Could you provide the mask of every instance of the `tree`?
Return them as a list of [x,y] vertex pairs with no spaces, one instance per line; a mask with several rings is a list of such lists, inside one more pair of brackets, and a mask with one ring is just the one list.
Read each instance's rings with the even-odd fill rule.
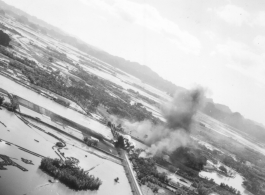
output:
[[117,142],[115,143],[115,147],[120,148],[124,148],[124,140],[122,136],[119,136]]
[[0,107],[3,103],[5,98],[1,96],[0,97]]
[[201,195],[208,195],[209,194],[208,190],[209,191],[208,189],[202,186],[201,185],[198,189],[198,194]]
[[107,126],[110,127],[112,126],[110,125],[112,125],[110,121],[108,121]]
[[223,166],[220,166],[219,169],[225,173],[227,173],[227,169]]
[[2,45],[6,47],[9,46],[9,43],[11,40],[8,34],[4,33],[1,29],[0,31],[0,45]]

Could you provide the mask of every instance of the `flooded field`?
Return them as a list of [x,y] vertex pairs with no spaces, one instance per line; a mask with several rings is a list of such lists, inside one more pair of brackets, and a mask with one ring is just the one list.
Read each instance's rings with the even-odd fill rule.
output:
[[[10,194],[10,189],[12,189],[12,194],[24,194],[41,195],[48,194],[52,195],[56,192],[59,194],[91,194],[104,195],[111,191],[116,191],[116,194],[130,194],[130,187],[123,168],[118,161],[110,160],[108,156],[94,149],[81,144],[76,141],[61,135],[53,130],[46,127],[46,129],[66,141],[67,145],[63,150],[66,157],[74,157],[80,160],[79,166],[85,170],[97,166],[96,168],[90,171],[90,173],[100,178],[103,182],[103,183],[99,190],[95,192],[85,191],[87,192],[76,192],[59,183],[49,183],[48,180],[52,178],[38,169],[41,159],[40,158],[19,149],[18,146],[22,147],[33,152],[47,157],[58,158],[58,156],[52,148],[58,140],[44,133],[39,130],[29,126],[24,123],[14,114],[4,109],[0,110],[0,120],[4,125],[0,124],[0,139],[3,139],[0,143],[1,154],[11,157],[13,161],[29,170],[24,172],[16,167],[10,166],[5,166],[8,169],[0,172],[1,180],[0,185],[1,193]],[[32,161],[34,165],[29,165],[22,162],[21,157]],[[115,177],[119,177],[121,182],[119,184],[115,184],[114,179]],[[16,144],[8,145],[5,141]],[[17,188],[10,188],[13,184]],[[41,124],[40,128],[44,128]]]
[[243,185],[244,178],[239,174],[237,173],[233,176],[235,177],[226,177],[214,171],[212,172],[201,171],[199,175],[202,177],[210,179],[212,179],[218,184],[224,183],[225,184],[231,186],[239,191],[243,195],[249,195],[252,193],[250,193],[246,190],[245,189]]
[[[7,170],[0,171],[0,190],[5,194],[30,194],[34,195],[55,194],[74,194],[78,195],[89,194],[99,195],[112,194],[128,195],[132,194],[130,186],[117,152],[112,143],[104,144],[105,153],[92,147],[89,147],[81,142],[86,135],[83,131],[63,122],[60,117],[50,117],[44,113],[34,111],[34,106],[20,106],[20,112],[46,122],[47,126],[35,120],[27,118],[31,125],[26,124],[15,114],[4,109],[0,110],[0,121],[4,124],[0,124],[0,154],[9,156],[16,163],[28,170],[25,172],[13,166],[6,166]],[[165,121],[159,106],[173,99],[170,95],[151,86],[143,81],[116,68],[59,40],[34,30],[30,27],[0,16],[0,18],[5,25],[18,31],[20,35],[9,33],[16,45],[13,49],[18,57],[25,57],[36,62],[36,67],[51,74],[58,74],[54,81],[62,81],[64,85],[71,86],[71,79],[84,82],[84,78],[73,75],[75,70],[80,70],[113,83],[113,88],[118,88],[122,92],[131,97],[131,103],[141,103],[141,106],[158,118]],[[39,87],[40,94],[19,84],[10,78],[14,78],[27,83],[36,83],[24,75],[20,68],[17,74],[14,67],[1,68],[8,77],[0,76],[0,88],[20,97],[46,110],[82,126],[90,129],[101,135],[108,140],[112,140],[113,136],[109,128],[100,122],[102,118],[95,110],[89,117],[78,104],[81,100],[69,101],[71,106],[74,110],[57,103],[50,99],[58,97],[53,93]],[[74,157],[80,160],[79,166],[86,170],[96,167],[90,173],[101,179],[104,183],[97,192],[76,192],[69,189],[60,183],[51,183],[47,180],[52,178],[38,169],[41,159],[40,157],[27,152],[19,147],[46,157],[59,158],[53,147],[58,140],[46,133],[51,133],[63,140],[68,145],[62,149],[66,157]],[[205,122],[208,128],[222,135],[229,137],[236,141],[265,155],[265,149],[260,147],[234,129],[203,114],[199,113],[196,120]],[[245,179],[237,172],[234,177],[225,177],[214,171],[210,172],[201,171],[199,176],[213,179],[217,184],[224,183],[235,188],[240,191],[242,195],[248,195],[242,184]],[[171,180],[191,188],[192,183],[175,173],[170,172],[162,167],[158,167],[158,172],[165,172]],[[195,141],[212,151],[219,149],[208,143],[194,138]],[[146,149],[149,147],[139,141],[133,140],[136,148]],[[145,140],[144,134],[139,137],[139,132],[132,130],[129,134],[141,140]],[[124,102],[123,98],[106,88],[106,92],[113,97]],[[12,59],[0,54],[0,59],[6,66]],[[33,161],[33,165],[22,163],[22,157]],[[120,183],[113,182],[116,177],[120,178]],[[35,125],[44,130],[44,133],[33,126]],[[145,97],[139,98],[132,93],[140,95]],[[88,106],[91,102],[86,102],[83,106]],[[92,84],[84,84],[89,87],[93,87]],[[52,55],[57,52],[56,58]],[[128,92],[131,88],[134,92]],[[107,155],[110,153],[115,155]]]
[[222,135],[229,137],[245,146],[250,148],[256,151],[261,153],[261,154],[265,155],[265,148],[260,147],[259,145],[250,140],[233,130],[232,127],[230,127],[204,114],[200,113],[199,112],[200,118],[200,120],[204,121],[207,125],[208,128]]
[[19,96],[29,101],[55,113],[88,128],[95,129],[97,129],[102,134],[107,137],[109,137],[110,133],[109,129],[105,126],[98,122],[88,117],[73,110],[63,106],[37,93],[5,77],[1,75],[0,76],[0,88],[4,89],[11,93]]

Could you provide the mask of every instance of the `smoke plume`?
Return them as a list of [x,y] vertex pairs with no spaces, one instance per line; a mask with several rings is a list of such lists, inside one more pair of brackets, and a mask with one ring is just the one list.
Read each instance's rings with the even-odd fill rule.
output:
[[166,120],[166,127],[172,130],[182,129],[188,132],[190,132],[190,126],[192,123],[193,116],[195,115],[197,111],[201,106],[204,100],[204,90],[200,88],[191,91],[183,92],[176,93],[172,101],[162,107],[163,116],[164,116]]
[[196,113],[201,106],[204,101],[204,90],[199,88],[189,91],[176,93],[174,97],[171,102],[162,105],[162,112],[163,116],[166,120],[165,124],[155,125],[149,121],[135,122],[131,122],[127,120],[123,120],[112,116],[112,121],[123,126],[127,133],[130,133],[136,137],[140,139],[145,141],[150,146],[142,156],[148,156],[158,155],[164,152],[169,153],[173,152],[177,148],[181,146],[185,146],[189,143],[191,128],[193,122],[193,118]]

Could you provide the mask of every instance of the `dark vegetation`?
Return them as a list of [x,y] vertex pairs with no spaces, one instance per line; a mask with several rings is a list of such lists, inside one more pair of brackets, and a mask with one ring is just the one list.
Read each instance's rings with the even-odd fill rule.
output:
[[62,161],[58,159],[44,158],[43,158],[41,162],[40,169],[58,180],[63,183],[70,188],[76,190],[98,190],[100,186],[102,183],[100,179],[88,174],[88,172],[86,172],[78,167],[70,160]]
[[72,60],[69,59],[65,53],[60,52],[55,49],[48,47],[47,46],[47,50],[43,50],[43,51],[54,58],[56,58],[62,61],[66,62],[71,65],[75,66],[75,65]]
[[[84,70],[80,67],[75,71],[70,72],[83,80],[79,82],[83,88],[81,89],[87,92],[87,97],[91,97],[91,102],[92,106],[96,107],[100,103],[108,108],[108,112],[115,115],[132,120],[141,121],[147,119],[157,123],[158,119],[152,116],[151,112],[150,112],[143,108],[130,104],[130,97],[124,93],[120,87],[105,80],[101,79],[96,76],[89,74]],[[110,95],[109,91],[119,98],[116,98]],[[86,86],[87,83],[90,87]]]
[[227,169],[223,166],[220,166],[219,169],[225,173],[227,173]]
[[246,179],[244,182],[246,189],[256,195],[264,195],[265,192],[260,189],[264,189],[265,177],[265,168],[264,170],[265,162],[265,156],[255,151],[236,142],[231,138],[223,138],[219,135],[212,131],[208,132],[209,131],[200,131],[200,139],[207,141],[207,140],[211,140],[211,144],[220,149],[224,151],[227,151],[235,156],[236,156],[236,160],[229,155],[220,153],[215,150],[211,152],[211,150],[209,156],[216,159],[220,159],[223,164],[235,170],[239,173]]
[[[124,93],[120,87],[114,84],[112,84],[106,81],[88,73],[85,70],[78,66],[76,71],[70,72],[81,79],[77,79],[76,77],[70,77],[71,85],[67,87],[65,83],[65,79],[62,79],[59,74],[61,72],[56,71],[51,74],[45,70],[36,66],[35,61],[30,60],[26,58],[22,58],[16,55],[10,51],[0,46],[0,52],[5,55],[12,59],[9,64],[11,68],[14,68],[22,71],[23,74],[29,79],[31,83],[49,90],[54,92],[75,102],[83,108],[87,113],[95,111],[97,107],[100,103],[108,108],[108,112],[115,115],[132,120],[141,121],[147,119],[156,122],[160,120],[154,117],[153,117],[151,113],[144,108],[134,105],[130,105],[130,97]],[[110,91],[119,98],[114,97],[110,95],[109,91]],[[63,101],[57,100],[61,102]]]
[[141,158],[138,153],[134,153],[129,156],[129,157],[137,174],[138,179],[140,180],[141,184],[144,184],[148,182],[155,184],[161,187],[165,187],[165,183],[166,185],[169,181],[169,178],[167,177],[165,173],[160,173],[157,171],[154,159],[150,158]]
[[241,174],[246,179],[244,182],[246,189],[256,195],[265,195],[265,192],[260,190],[262,189],[265,182],[265,174],[264,170],[263,172],[254,168],[249,167],[244,163],[235,161],[232,157],[226,156],[225,155],[222,162],[226,165],[232,168]]
[[233,194],[237,194],[235,195],[239,194],[240,195],[240,192],[238,191],[234,188],[230,186],[223,183],[221,183],[220,186],[221,187],[225,189]]
[[202,195],[207,195],[214,192],[224,195],[230,195],[235,194],[235,195],[239,194],[239,192],[233,188],[228,186],[216,184],[213,179],[210,180],[205,178],[201,178],[199,175],[199,171],[201,171],[206,163],[206,159],[204,156],[204,152],[198,149],[184,148],[179,148],[181,149],[177,149],[174,153],[174,157],[172,153],[170,157],[172,163],[164,160],[160,157],[155,157],[155,162],[165,167],[173,173],[175,172],[179,175],[192,182],[192,186],[198,189],[198,193]]
[[200,172],[202,169],[203,171],[203,166],[205,166],[207,161],[207,159],[201,152],[201,151],[194,148],[184,147],[178,147],[170,156],[170,160],[171,158],[172,163],[177,165],[182,164],[194,170]]
[[[193,183],[192,186],[198,189],[199,195],[208,195],[213,192],[224,195],[236,195],[241,194],[233,188],[229,186],[223,184],[219,185],[215,183],[212,179],[210,180],[198,177],[198,171],[186,167],[186,169],[180,168],[179,169],[167,162],[161,163],[163,159],[155,158],[143,158],[139,157],[140,150],[136,150],[136,153],[131,154],[129,157],[137,174],[137,176],[141,184],[147,184],[155,193],[156,189],[152,184],[165,188],[167,184],[173,185],[173,181],[172,183],[165,173],[158,173],[156,167],[156,163],[165,165],[173,174],[177,171],[177,174],[186,178]],[[184,186],[180,186],[178,183],[178,189],[175,193],[181,195],[186,194],[191,195],[195,195],[195,192]],[[181,155],[185,155],[186,151],[181,153]],[[183,182],[187,182],[186,181],[182,179]],[[184,165],[181,166],[185,167]],[[180,153],[182,152],[177,152]]]
[[9,64],[9,65],[14,67],[18,69],[22,69],[25,65],[26,66],[29,68],[33,68],[37,66],[36,62],[25,57],[23,58],[15,54],[11,51],[10,50],[5,48],[1,46],[0,47],[0,53],[2,53],[2,54],[7,56],[7,57],[11,58],[11,60]]
[[5,99],[4,97],[0,96],[0,107],[2,105]]
[[5,46],[5,47],[9,46],[9,44],[11,40],[8,34],[7,34],[1,30],[0,31],[0,45]]

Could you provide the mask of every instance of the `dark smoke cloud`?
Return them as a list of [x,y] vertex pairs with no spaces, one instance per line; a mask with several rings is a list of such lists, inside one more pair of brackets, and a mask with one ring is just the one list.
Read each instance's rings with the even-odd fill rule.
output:
[[184,92],[180,92],[176,93],[172,101],[164,105],[162,108],[163,115],[166,120],[165,125],[161,126],[155,126],[151,134],[149,139],[147,141],[151,143],[151,147],[145,152],[151,156],[156,154],[160,154],[163,152],[171,153],[179,147],[181,146],[185,146],[189,143],[190,137],[189,135],[191,131],[191,126],[193,122],[193,118],[199,109],[204,103],[205,96],[204,95],[204,91],[201,87],[193,90]]
[[117,118],[112,116],[113,121],[121,123],[124,128],[141,139],[146,141],[151,147],[147,149],[145,154],[142,156],[152,156],[156,154],[160,154],[164,152],[170,153],[177,149],[178,147],[185,146],[189,143],[191,128],[193,122],[193,118],[197,112],[199,108],[203,105],[204,101],[204,91],[202,88],[198,88],[190,91],[181,92],[177,92],[171,102],[166,103],[162,107],[162,112],[163,116],[166,120],[165,124],[155,125],[149,121],[135,122],[131,122],[127,120]]
[[167,122],[166,123],[167,128],[174,130],[179,129],[183,129],[188,132],[190,131],[190,126],[192,123],[193,116],[194,116],[199,108],[200,108],[204,101],[204,90],[200,88],[198,88],[191,91],[176,93],[173,100],[169,103],[164,106],[162,110],[163,111],[163,115],[165,118]]

